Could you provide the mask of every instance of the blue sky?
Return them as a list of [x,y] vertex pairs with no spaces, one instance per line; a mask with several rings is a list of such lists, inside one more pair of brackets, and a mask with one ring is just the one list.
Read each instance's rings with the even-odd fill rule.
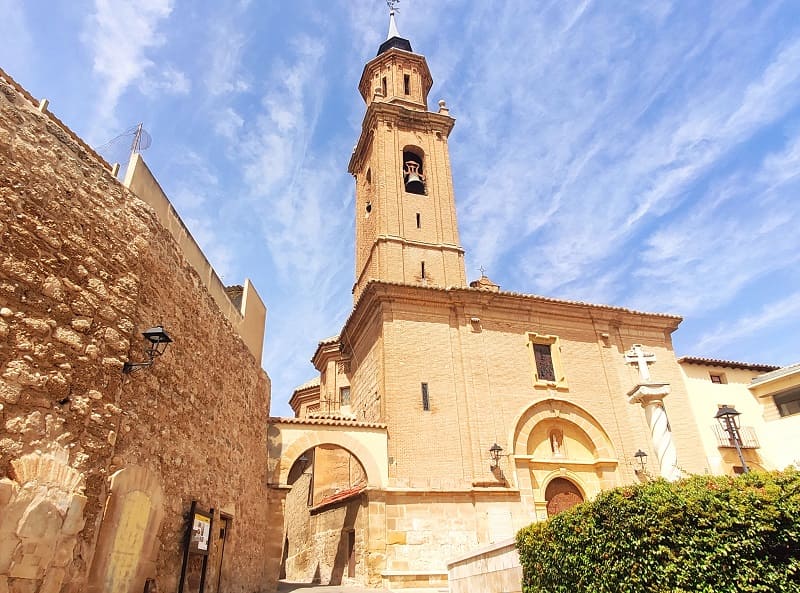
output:
[[[800,359],[800,4],[795,1],[464,1],[402,0],[398,28],[427,59],[435,80],[429,106],[444,97],[457,121],[450,143],[462,244],[467,250],[468,278],[477,278],[480,266],[506,290],[680,314],[686,318],[674,336],[676,353],[784,365]],[[52,111],[95,147],[143,120],[154,141],[144,157],[227,285],[251,278],[269,308],[264,364],[273,381],[273,415],[287,415],[292,388],[315,375],[309,361],[318,340],[337,333],[352,306],[354,186],[346,168],[365,108],[356,88],[362,69],[387,33],[387,11],[383,0],[209,1],[167,0],[0,0],[0,65],[36,96],[50,98]],[[119,146],[109,159],[125,160]]]

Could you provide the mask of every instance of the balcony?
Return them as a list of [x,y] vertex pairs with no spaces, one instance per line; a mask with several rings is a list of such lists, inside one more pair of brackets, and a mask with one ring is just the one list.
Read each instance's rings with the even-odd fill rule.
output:
[[[743,426],[739,428],[739,432],[741,439],[741,449],[759,449],[760,445],[754,428],[749,426]],[[726,431],[719,425],[712,425],[712,429],[716,437],[718,447],[735,448],[735,444]]]

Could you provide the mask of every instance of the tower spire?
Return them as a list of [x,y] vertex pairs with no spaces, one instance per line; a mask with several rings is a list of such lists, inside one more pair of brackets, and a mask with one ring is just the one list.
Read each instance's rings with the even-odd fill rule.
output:
[[396,23],[395,15],[398,10],[397,5],[400,0],[385,0],[389,9],[389,27],[386,41],[383,42],[379,48],[378,55],[379,55],[390,49],[395,48],[401,49],[409,52],[413,52],[411,45],[409,40],[401,37]]
[[397,9],[396,6],[399,0],[387,0],[387,4],[390,10],[389,14],[390,16],[388,33],[386,39],[388,40],[394,37],[400,37],[400,35],[396,24],[395,15]]

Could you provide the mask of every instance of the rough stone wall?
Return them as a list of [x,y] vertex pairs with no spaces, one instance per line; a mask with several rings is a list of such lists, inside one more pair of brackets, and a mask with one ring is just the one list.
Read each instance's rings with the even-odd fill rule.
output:
[[322,445],[314,449],[314,467],[315,475],[314,482],[313,505],[317,505],[326,498],[357,485],[366,483],[366,474],[357,459],[346,450],[332,445]]
[[[261,555],[265,547],[266,495],[263,487],[270,381],[204,289],[202,281],[184,259],[167,231],[158,223],[152,211],[114,179],[103,166],[48,116],[37,111],[22,95],[0,80],[0,389],[0,476],[13,476],[12,461],[56,444],[68,450],[68,464],[85,480],[85,524],[66,570],[64,590],[80,590],[91,563],[110,474],[134,463],[160,476],[166,505],[157,564],[157,582],[161,590],[176,590],[186,515],[192,499],[234,515],[225,561],[235,582],[227,583],[227,591],[261,591],[270,589]],[[151,368],[126,376],[121,373],[124,360],[144,360],[142,329],[162,323],[175,341]]]
[[[313,582],[336,585],[349,582],[367,584],[367,566],[365,562],[367,535],[365,494],[346,500],[320,511],[311,512],[307,504],[311,485],[311,472],[307,471],[296,480],[286,498],[285,507],[285,538],[289,545],[285,555],[285,573],[287,580],[298,582]],[[348,577],[347,557],[348,534],[351,530],[355,535],[355,577]]]

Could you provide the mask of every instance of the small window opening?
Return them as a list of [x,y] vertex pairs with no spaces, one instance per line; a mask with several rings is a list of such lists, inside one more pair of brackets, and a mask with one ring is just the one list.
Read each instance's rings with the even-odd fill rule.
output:
[[421,217],[420,213],[416,213],[416,226],[418,229],[421,228]]
[[365,208],[366,213],[369,214],[370,214],[372,210],[372,206],[371,202],[367,202]]
[[388,96],[387,95],[387,79],[386,77],[382,77],[382,92],[384,97]]
[[404,91],[405,95],[410,95],[410,75],[406,74],[404,76]]
[[368,168],[366,174],[366,181],[368,185],[371,184],[372,179],[371,172],[371,168]]
[[350,406],[350,386],[340,387],[340,406]]
[[425,176],[423,170],[423,159],[415,153],[404,149],[403,154],[403,178],[406,192],[421,195],[425,195]]
[[421,262],[421,278],[424,279],[426,278],[425,265],[425,261]]
[[712,383],[719,384],[724,384],[726,383],[725,376],[722,374],[710,374],[710,379]]
[[551,344],[534,344],[533,346],[535,362],[537,370],[538,379],[544,381],[555,381],[556,379],[551,348]]
[[800,414],[800,388],[791,388],[773,396],[773,399],[781,417]]
[[421,383],[422,406],[424,411],[430,411],[430,403],[429,398],[428,383]]

